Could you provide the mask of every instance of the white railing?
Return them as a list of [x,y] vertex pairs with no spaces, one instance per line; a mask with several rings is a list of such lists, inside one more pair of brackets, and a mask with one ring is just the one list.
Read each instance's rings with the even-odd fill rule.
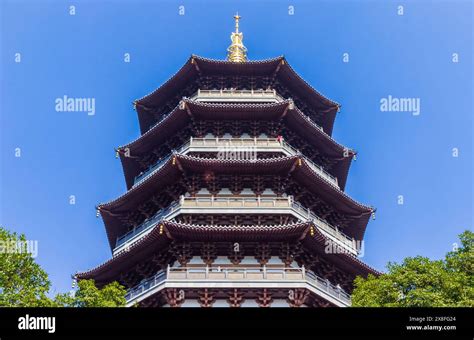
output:
[[182,213],[196,213],[200,214],[213,213],[224,213],[224,210],[239,212],[241,210],[246,213],[288,213],[293,215],[301,221],[311,220],[315,225],[323,234],[350,253],[357,256],[359,250],[354,239],[346,235],[311,211],[293,200],[292,196],[286,198],[282,197],[217,197],[213,196],[209,197],[187,197],[181,196],[180,201],[173,204],[167,208],[158,212],[152,217],[117,239],[116,246],[113,252],[115,256],[129,245],[148,233],[158,223],[163,220],[170,220]]
[[201,138],[191,137],[190,140],[189,147],[228,147],[226,146],[235,147],[272,147],[276,148],[281,147],[281,142],[276,138],[254,137],[240,137],[236,138],[230,137],[209,137]]
[[139,225],[117,239],[116,244],[116,249],[127,242],[127,241],[140,235],[154,226],[160,221],[164,220],[173,212],[174,212],[178,205],[179,204],[175,203],[165,209],[158,211],[155,215],[148,219],[147,219]]
[[134,186],[141,182],[150,175],[155,172],[159,169],[170,159],[171,155],[168,155],[157,162],[151,166],[146,170],[135,177],[134,182]]
[[317,173],[327,181],[334,186],[339,189],[338,182],[337,178],[333,176],[329,173],[322,167],[316,164],[310,159],[302,154],[299,150],[296,149],[286,142],[282,140],[281,145],[282,143],[282,148],[287,151],[290,155],[298,155],[303,158],[308,165]]
[[261,89],[257,90],[235,90],[231,89],[211,90],[204,90],[198,89],[197,93],[196,93],[190,98],[191,100],[209,102],[276,102],[280,102],[284,100],[282,97],[277,94],[275,90],[265,90]]
[[304,207],[300,204],[296,202],[292,202],[292,208],[297,211],[303,216],[306,216],[308,220],[310,220],[327,236],[341,242],[345,245],[345,248],[349,250],[353,253],[358,254],[359,250],[357,246],[354,238],[351,238],[342,232],[338,230],[338,228],[333,226],[315,214],[309,209]]
[[282,197],[252,197],[248,198],[238,197],[212,197],[181,197],[180,202],[180,209],[190,208],[213,209],[240,209],[238,208],[248,209],[257,208],[257,212],[264,209],[288,209],[290,213],[293,212],[299,220],[305,221],[310,220],[327,236],[337,242],[338,240],[347,250],[356,255],[358,251],[355,240],[346,235],[311,211],[293,200],[292,196],[286,198]]
[[167,281],[217,281],[221,282],[230,281],[234,282],[249,281],[253,281],[305,282],[316,288],[317,290],[322,291],[346,305],[351,305],[351,297],[341,288],[330,283],[329,280],[322,278],[304,268],[290,268],[286,267],[274,268],[267,268],[266,266],[250,268],[237,267],[168,267],[166,271],[161,271],[128,290],[125,297],[128,304],[145,293],[150,291],[155,287]]
[[132,288],[127,290],[127,292],[125,296],[126,301],[129,302],[136,297],[147,291],[148,291],[156,286],[162,282],[166,280],[166,272],[162,271],[159,271],[158,273],[151,277],[147,279],[146,279],[137,285]]
[[[339,189],[337,178],[333,176],[306,156],[302,155],[300,151],[294,148],[282,139],[274,138],[197,138],[191,137],[190,141],[181,146],[176,152],[179,154],[187,154],[191,152],[214,152],[227,151],[222,148],[251,148],[255,153],[262,152],[281,152],[288,156],[298,156],[304,159],[311,169],[336,188]],[[135,178],[134,186],[141,182],[150,175],[159,169],[171,156],[171,154],[156,163]]]

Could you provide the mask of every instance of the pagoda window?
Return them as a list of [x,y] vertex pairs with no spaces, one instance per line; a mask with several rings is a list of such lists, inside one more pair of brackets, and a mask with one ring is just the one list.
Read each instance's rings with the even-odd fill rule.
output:
[[288,307],[288,302],[284,299],[274,299],[272,302],[271,306],[274,307]]
[[256,308],[261,306],[254,300],[247,299],[243,301],[240,306],[242,307],[249,308]]
[[196,196],[211,196],[211,194],[207,188],[201,188],[196,194]]
[[195,264],[199,265],[203,265],[204,263],[201,257],[199,256],[193,256],[185,266],[186,268],[189,265],[194,265],[192,264],[197,265]]
[[[226,256],[219,256],[214,260],[213,264],[214,266],[225,265],[230,265],[232,264],[228,257]],[[215,269],[217,268],[212,268]]]
[[201,306],[198,301],[191,299],[187,299],[189,300],[185,300],[180,306],[181,307],[191,307],[195,308],[196,307],[201,307]]
[[218,193],[217,195],[220,196],[233,196],[232,192],[228,189],[230,188],[222,188]]
[[241,261],[240,265],[248,265],[253,264],[260,265],[257,259],[253,257],[249,256],[245,256]]
[[240,196],[255,196],[255,193],[251,190],[253,189],[247,188],[245,188],[241,191]]
[[267,188],[262,192],[261,196],[274,196],[272,197],[276,196],[275,192],[271,189]]
[[228,302],[224,299],[218,299],[213,303],[213,307],[226,308],[230,307],[229,306]]
[[275,256],[271,256],[267,263],[267,265],[276,265],[281,266],[283,264],[282,260]]

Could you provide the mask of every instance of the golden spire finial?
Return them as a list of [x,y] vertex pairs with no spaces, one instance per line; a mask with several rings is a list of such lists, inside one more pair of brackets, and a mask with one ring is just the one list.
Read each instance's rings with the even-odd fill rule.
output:
[[241,17],[239,16],[238,11],[235,16],[234,14],[235,24],[235,33],[238,33],[239,31],[239,21]]
[[243,33],[239,32],[239,21],[241,18],[238,13],[234,15],[235,23],[235,32],[232,32],[230,37],[232,42],[228,49],[227,60],[234,62],[243,62],[247,61],[247,50],[243,43]]

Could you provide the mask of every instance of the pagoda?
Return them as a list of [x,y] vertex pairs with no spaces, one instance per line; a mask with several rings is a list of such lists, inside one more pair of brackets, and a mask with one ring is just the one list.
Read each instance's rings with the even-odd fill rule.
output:
[[115,280],[127,287],[127,306],[200,307],[305,307],[350,306],[354,277],[378,273],[358,259],[366,227],[374,209],[352,199],[344,191],[349,168],[357,152],[336,142],[331,136],[335,118],[340,106],[314,89],[297,74],[283,57],[249,62],[237,14],[226,60],[214,60],[192,55],[176,74],[153,92],[133,103],[138,114],[141,136],[116,150],[122,164],[127,190],[123,195],[109,202],[98,205],[96,213],[102,217],[113,258],[91,270],[76,274],[78,280],[93,279],[99,288]]

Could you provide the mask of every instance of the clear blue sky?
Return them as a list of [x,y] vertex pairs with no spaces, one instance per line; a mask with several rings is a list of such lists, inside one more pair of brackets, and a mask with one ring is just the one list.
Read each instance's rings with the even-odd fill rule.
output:
[[[39,240],[39,262],[50,275],[56,292],[69,291],[72,273],[94,267],[111,257],[102,220],[95,217],[95,205],[115,198],[126,191],[120,160],[115,159],[114,147],[128,143],[139,135],[138,119],[130,103],[153,90],[175,73],[191,54],[223,59],[230,41],[229,36],[234,24],[232,16],[237,10],[242,17],[241,26],[250,59],[261,59],[284,55],[301,76],[328,97],[342,104],[342,110],[336,118],[334,136],[337,141],[359,151],[358,160],[352,164],[346,191],[357,200],[377,207],[377,217],[367,228],[364,261],[382,271],[388,262],[419,254],[438,259],[450,250],[458,234],[473,225],[472,136],[473,124],[472,1],[225,1],[32,1],[1,1],[1,111],[0,224],[14,231],[25,233],[28,239]],[[96,115],[90,117],[84,112],[55,112],[55,99],[63,96],[96,98]],[[421,115],[415,116],[408,112],[380,112],[380,99],[388,96],[421,98]],[[76,4],[76,16],[69,15],[69,4]],[[131,63],[123,63],[123,53],[131,53]],[[398,4],[404,4],[404,16],[397,15]],[[185,16],[178,16],[178,7],[185,5]],[[459,63],[452,63],[452,53],[459,53]],[[76,205],[69,205],[69,195],[76,195]],[[397,195],[404,195],[404,205],[397,205]],[[452,148],[459,148],[459,158],[452,157]],[[349,63],[342,63],[343,53],[349,53]],[[294,5],[294,16],[288,15],[288,5]],[[21,53],[21,63],[15,63],[15,53]],[[15,148],[21,148],[21,157],[15,158]]]

